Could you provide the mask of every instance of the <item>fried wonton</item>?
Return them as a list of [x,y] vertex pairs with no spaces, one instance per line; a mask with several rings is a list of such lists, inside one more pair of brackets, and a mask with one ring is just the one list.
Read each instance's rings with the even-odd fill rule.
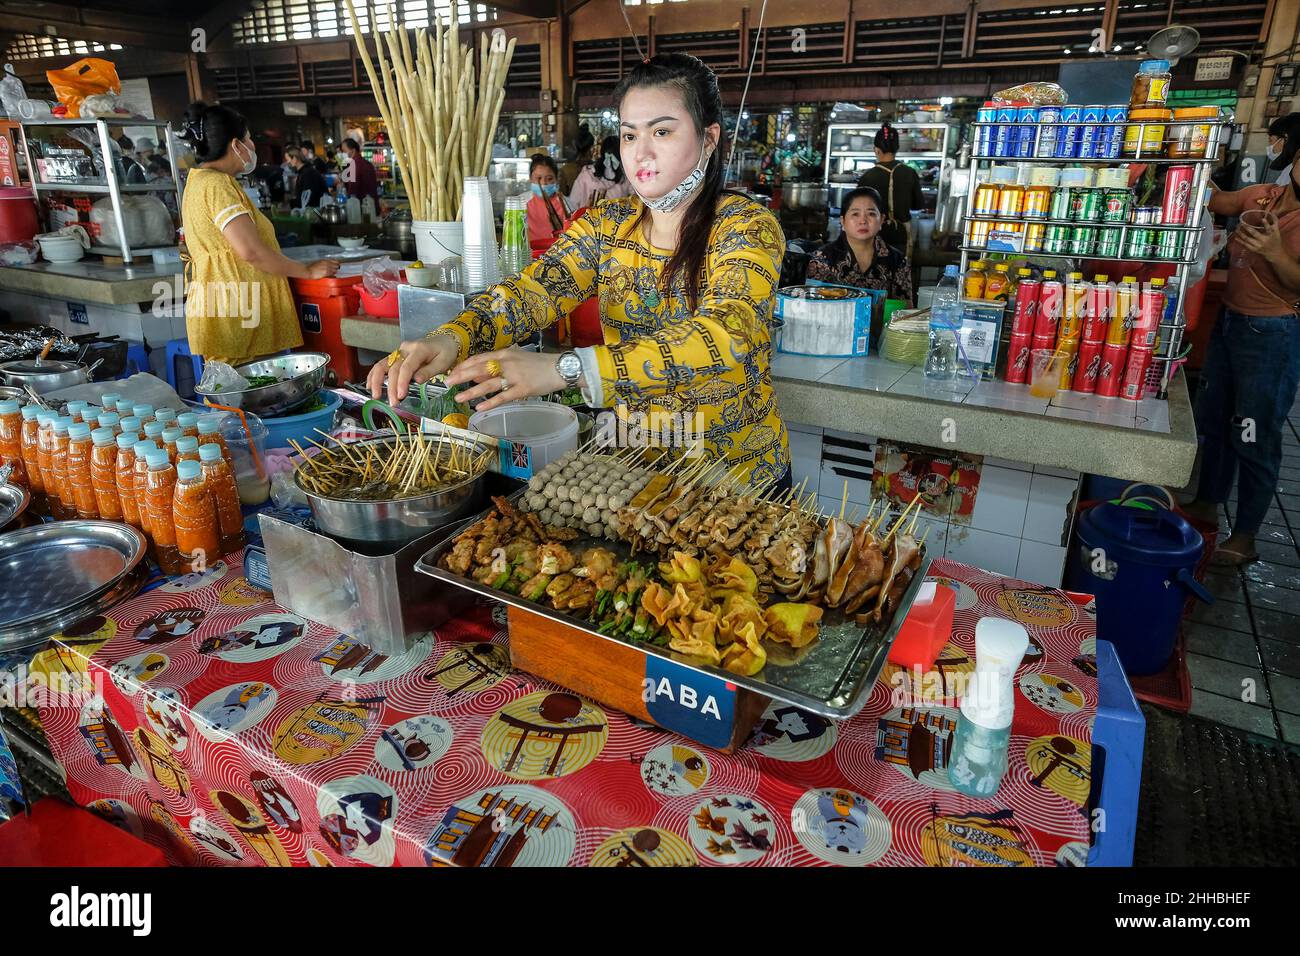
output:
[[767,636],[771,639],[783,642],[797,648],[805,646],[817,638],[819,631],[819,623],[824,613],[822,608],[812,604],[796,603],[776,603],[767,608],[765,619],[770,629]]
[[738,590],[753,594],[757,592],[758,586],[758,578],[754,571],[741,559],[732,557],[726,566],[712,568],[711,581],[715,587]]
[[748,622],[737,633],[737,638],[725,651],[722,656],[722,666],[731,672],[745,676],[752,676],[762,670],[766,662],[766,653],[761,645],[753,622]]
[[703,570],[698,559],[679,551],[674,551],[670,562],[660,562],[659,569],[665,581],[671,584],[675,584],[701,581],[703,576]]

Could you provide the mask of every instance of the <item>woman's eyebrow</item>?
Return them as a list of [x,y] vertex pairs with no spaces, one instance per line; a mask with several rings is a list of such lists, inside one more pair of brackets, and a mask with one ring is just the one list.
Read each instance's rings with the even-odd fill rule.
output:
[[652,126],[659,123],[667,121],[678,121],[680,118],[673,116],[662,116],[647,121],[642,124],[638,124],[627,121],[622,121],[621,125],[633,128],[637,128],[638,125],[645,126]]

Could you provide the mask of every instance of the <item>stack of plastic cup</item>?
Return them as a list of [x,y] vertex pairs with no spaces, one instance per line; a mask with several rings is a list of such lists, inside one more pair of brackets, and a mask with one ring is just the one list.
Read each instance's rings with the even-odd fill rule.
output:
[[462,216],[464,234],[463,265],[463,281],[467,292],[484,289],[500,280],[498,250],[489,184],[487,177],[465,177]]
[[526,219],[528,196],[521,194],[507,197],[505,201],[504,223],[502,232],[501,269],[503,276],[516,276],[531,263],[532,259]]

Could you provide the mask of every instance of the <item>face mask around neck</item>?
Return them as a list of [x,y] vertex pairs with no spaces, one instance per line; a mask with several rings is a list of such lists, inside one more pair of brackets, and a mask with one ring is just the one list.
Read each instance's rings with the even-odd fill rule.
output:
[[701,150],[700,158],[695,166],[684,180],[664,195],[656,199],[648,199],[638,194],[647,207],[655,211],[666,212],[673,211],[695,192],[703,181],[707,164],[706,152],[708,147],[706,141]]

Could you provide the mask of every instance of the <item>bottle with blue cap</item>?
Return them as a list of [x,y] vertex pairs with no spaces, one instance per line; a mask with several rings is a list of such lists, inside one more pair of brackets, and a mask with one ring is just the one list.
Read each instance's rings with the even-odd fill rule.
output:
[[25,487],[27,482],[22,453],[22,426],[21,405],[17,399],[0,400],[0,467],[11,464],[12,472],[8,480]]
[[100,401],[101,407],[107,410],[116,412],[118,403],[121,398],[120,393],[103,393],[100,397]]
[[176,482],[176,471],[166,449],[156,447],[146,451],[147,474],[145,495],[150,531],[153,537],[155,558],[164,573],[171,575],[185,572],[177,550],[173,510],[173,498]]
[[133,445],[134,462],[133,467],[132,493],[140,520],[141,527],[152,543],[152,530],[150,522],[146,495],[149,470],[146,456],[148,452],[160,448],[153,439],[145,438]]
[[245,545],[242,512],[237,482],[220,445],[212,443],[200,445],[199,451],[205,483],[216,508],[220,541],[220,552],[225,555],[238,550]]
[[155,411],[154,406],[146,403],[140,403],[132,406],[131,414],[141,420],[142,424],[153,420]]
[[117,453],[116,434],[111,426],[102,426],[91,431],[92,450],[91,457],[91,479],[99,516],[105,520],[121,521],[123,516],[116,484],[116,465]]
[[[213,497],[206,486],[200,461],[186,458],[177,464],[178,479],[174,490],[173,512],[178,553],[182,562],[192,571],[202,571],[220,556],[220,544],[217,514]],[[186,436],[180,441],[197,441]]]
[[21,454],[29,488],[33,495],[33,502],[38,508],[43,506],[42,498],[44,491],[43,477],[39,465],[39,437],[40,421],[38,416],[42,410],[39,405],[29,404],[21,408],[21,438],[20,442]]
[[82,412],[88,407],[89,403],[85,401],[71,401],[66,404],[66,415],[71,418],[73,424],[82,422]]
[[83,422],[73,422],[68,429],[68,448],[66,456],[67,487],[72,496],[77,516],[83,519],[94,519],[99,517],[91,476],[91,459],[92,455],[91,426]]
[[119,433],[133,434],[137,436],[142,436],[142,423],[140,419],[133,415],[128,415],[120,418],[118,429]]
[[115,435],[120,429],[120,417],[116,412],[110,411],[101,411],[97,419],[97,423],[100,428],[107,427],[112,429]]

